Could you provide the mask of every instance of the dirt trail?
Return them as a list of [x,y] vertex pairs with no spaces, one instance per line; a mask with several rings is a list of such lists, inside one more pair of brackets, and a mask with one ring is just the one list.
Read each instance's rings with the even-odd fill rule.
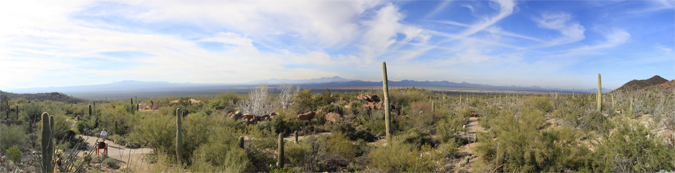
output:
[[[122,161],[117,165],[122,166],[127,166],[127,162],[129,162],[128,167],[132,170],[138,170],[143,172],[149,163],[145,162],[144,155],[152,153],[152,149],[148,148],[139,148],[131,149],[114,143],[110,140],[105,140],[108,144],[108,157],[116,159]],[[92,150],[93,152],[94,145],[100,138],[92,136],[81,136],[89,143],[87,146],[87,151]],[[80,152],[79,156],[82,157],[82,152]],[[100,153],[103,153],[103,150],[101,148]],[[91,154],[95,157],[95,152]]]
[[477,157],[476,158],[476,154],[473,150],[478,143],[474,142],[475,138],[476,136],[477,138],[477,132],[482,132],[485,130],[479,125],[478,118],[476,117],[471,117],[469,120],[468,124],[466,126],[466,133],[463,135],[470,139],[470,143],[466,145],[459,148],[459,153],[461,153],[469,158],[469,160],[463,165],[462,166],[461,161],[459,166],[465,169],[469,172],[473,172],[471,166],[472,163],[476,161]]

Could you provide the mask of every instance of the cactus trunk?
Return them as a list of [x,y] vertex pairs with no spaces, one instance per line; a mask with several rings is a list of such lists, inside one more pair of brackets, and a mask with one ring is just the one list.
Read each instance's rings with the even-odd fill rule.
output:
[[284,142],[282,136],[282,134],[279,134],[278,141],[278,149],[277,166],[279,168],[283,168],[284,166]]
[[182,120],[181,122],[182,115],[181,115],[182,113],[180,108],[177,108],[176,113],[176,147],[177,161],[178,165],[181,165],[182,157],[182,137],[181,128]]
[[598,86],[597,97],[596,95],[597,99],[597,106],[596,110],[599,111],[601,111],[601,102],[602,104],[601,97],[601,76],[599,72],[598,77]]
[[239,144],[238,142],[240,148],[244,149],[244,137],[242,136],[240,137],[239,138],[239,142],[238,140]]
[[114,122],[114,129],[113,134],[118,134],[119,136],[118,131],[118,122],[116,119]]
[[631,97],[630,101],[629,110],[629,116],[632,116],[633,114],[633,100]]
[[54,167],[53,166],[52,162],[53,148],[53,135],[52,131],[53,125],[53,116],[49,116],[49,114],[45,112],[42,115],[42,129],[41,133],[42,137],[41,143],[42,161],[42,172],[53,172]]
[[92,107],[91,103],[88,107],[88,116],[91,116],[92,114]]
[[384,98],[383,105],[385,109],[385,122],[386,138],[388,143],[391,143],[391,136],[390,121],[391,123],[390,114],[389,98],[388,87],[388,79],[387,75],[386,62],[382,62],[383,74],[383,88]]
[[295,131],[294,134],[295,138],[295,142],[296,144],[299,143],[298,136],[298,131]]

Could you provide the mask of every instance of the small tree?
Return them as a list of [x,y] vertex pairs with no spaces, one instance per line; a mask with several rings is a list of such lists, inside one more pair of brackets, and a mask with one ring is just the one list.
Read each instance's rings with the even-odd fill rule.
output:
[[239,102],[239,106],[245,114],[250,114],[254,115],[259,116],[271,113],[275,109],[270,103],[269,105],[270,100],[269,95],[269,86],[265,83],[261,83],[258,87],[252,90],[249,94],[248,99]]
[[292,84],[281,83],[279,86],[279,89],[281,92],[279,99],[279,100],[281,103],[283,109],[286,109],[291,102],[292,102],[293,92],[293,88]]

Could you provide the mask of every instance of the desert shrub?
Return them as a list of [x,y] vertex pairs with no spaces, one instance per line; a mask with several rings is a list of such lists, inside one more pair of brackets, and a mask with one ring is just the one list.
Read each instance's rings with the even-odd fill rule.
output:
[[145,115],[145,118],[141,120],[135,130],[130,136],[132,140],[137,142],[143,145],[152,148],[156,152],[176,153],[171,151],[175,151],[174,143],[176,134],[176,123],[175,114],[170,114],[168,115],[164,114],[154,113],[152,114]]
[[21,158],[22,154],[18,147],[14,146],[12,146],[7,150],[6,154],[9,160],[13,161],[15,164],[19,163]]
[[4,151],[12,146],[22,146],[24,145],[27,138],[27,136],[26,136],[23,128],[19,126],[3,126],[1,127],[0,128],[0,146],[2,151]]
[[[451,114],[453,115],[449,115],[440,121],[436,126],[436,134],[439,138],[441,142],[445,143],[452,140],[453,141],[465,141],[460,137],[458,133],[462,130],[462,126],[466,123],[466,119],[464,116],[460,116],[456,114]],[[463,143],[465,142],[461,142],[459,143]]]
[[[25,104],[23,107],[24,111],[22,114],[24,118],[23,119],[28,122],[29,122],[30,125],[35,124],[35,123],[40,121],[41,119],[41,114],[43,113],[41,105],[37,104],[39,103],[31,102],[33,103]],[[29,129],[29,131],[32,131],[34,129]]]
[[542,110],[531,108],[522,108],[518,115],[510,111],[502,111],[495,121],[493,121],[492,130],[485,133],[479,133],[478,138],[481,144],[476,147],[476,151],[482,161],[487,162],[485,165],[505,165],[498,170],[513,172],[532,172],[536,171],[555,172],[566,170],[579,171],[583,171],[587,169],[583,166],[590,161],[587,156],[588,151],[587,148],[581,147],[577,139],[580,133],[569,126],[559,129],[537,130],[545,121]]
[[325,142],[326,150],[329,154],[334,152],[338,154],[342,159],[346,160],[350,160],[354,158],[356,154],[357,150],[357,148],[349,139],[345,134],[338,132],[337,133],[333,133],[330,137],[324,136],[319,137],[319,141],[324,142]]
[[249,160],[246,151],[238,146],[238,137],[235,133],[227,132],[227,130],[223,130],[222,132],[211,135],[208,139],[209,142],[202,145],[194,151],[194,156],[192,159],[192,163],[191,170],[197,172],[248,172],[252,170],[252,165]]
[[292,106],[297,112],[301,113],[308,112],[313,110],[317,110],[317,105],[312,98],[312,95],[308,89],[304,89],[301,91],[296,91],[296,95],[294,97]]
[[409,116],[410,115],[419,115],[423,113],[430,113],[431,111],[431,103],[422,101],[418,101],[411,103],[407,108]]
[[611,128],[612,128],[612,123],[608,121],[608,119],[598,111],[594,110],[590,112],[583,118],[582,124],[583,123],[582,127],[584,127],[588,129],[600,131],[598,132],[602,133],[608,133]]
[[123,137],[117,134],[116,134],[112,135],[112,137],[113,142],[114,142],[118,144],[124,145],[125,143],[125,141]]
[[338,105],[334,104],[328,104],[330,105],[326,105],[323,109],[325,113],[329,113],[332,112],[337,113],[341,115],[344,115],[344,109]]
[[545,96],[537,96],[535,97],[530,97],[526,100],[525,100],[523,105],[525,109],[534,109],[545,112],[551,112],[553,109],[553,107],[551,103],[548,101],[551,99]]
[[653,136],[650,132],[652,126],[646,126],[626,119],[622,119],[617,122],[616,131],[611,134],[606,136],[606,141],[594,145],[597,149],[593,156],[595,162],[593,172],[655,172],[661,170],[674,171],[673,159],[675,161],[675,151],[668,149],[661,138]]
[[422,148],[422,146],[426,145],[434,147],[438,142],[433,140],[428,132],[424,132],[418,129],[414,128],[405,132],[405,134],[397,136],[396,140],[400,143],[406,144],[410,144],[418,149]]
[[[430,151],[430,146],[423,146],[421,151],[414,146],[409,144],[398,143],[394,143],[383,147],[377,147],[368,154],[368,158],[371,166],[382,172],[426,172],[433,171],[434,160],[440,159],[440,157],[421,154]],[[429,152],[433,154],[437,152]]]
[[486,106],[487,104],[487,103],[480,99],[472,99],[474,100],[470,101],[469,106],[476,107],[482,106]]
[[302,165],[305,160],[304,160],[306,152],[306,147],[308,146],[303,146],[304,143],[301,143],[297,144],[293,142],[286,142],[284,147],[285,151],[285,160],[288,160],[291,165],[296,166],[302,166]]
[[110,168],[115,168],[117,167],[117,163],[118,161],[112,158],[107,158],[101,162],[104,166],[105,165]]
[[235,106],[241,99],[238,95],[233,92],[225,92],[227,93],[220,94],[216,96],[215,100],[220,101],[223,103],[227,103],[231,101]]
[[[185,163],[189,163],[191,160],[192,153],[201,145],[208,143],[210,143],[209,136],[214,134],[214,128],[217,117],[210,117],[203,112],[198,113],[190,114],[186,116],[183,120],[182,128],[183,138],[183,157]],[[227,131],[235,131],[231,128],[227,128]],[[216,131],[215,135],[221,133],[220,131]],[[176,135],[174,130],[173,136]],[[175,127],[175,120],[173,123]]]

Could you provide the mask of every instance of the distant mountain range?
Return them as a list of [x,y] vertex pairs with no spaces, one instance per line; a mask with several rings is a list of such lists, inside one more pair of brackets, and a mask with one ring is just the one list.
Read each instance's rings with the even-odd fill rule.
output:
[[299,80],[281,79],[277,79],[273,78],[269,80],[251,81],[250,84],[257,84],[261,83],[276,84],[284,83],[297,84],[301,84],[322,83],[330,83],[337,82],[335,83],[355,81],[354,80],[342,78],[338,76],[333,76],[335,77],[327,77],[308,79]]
[[[280,83],[284,82],[293,84],[302,88],[319,89],[325,89],[360,90],[368,88],[380,89],[382,85],[382,81],[367,81],[346,79],[338,76],[328,77],[300,80],[276,79],[253,81],[248,83],[238,84],[200,83],[177,83],[163,82],[123,81],[106,84],[75,86],[14,89],[8,91],[15,93],[44,93],[57,92],[84,98],[127,98],[131,96],[146,97],[173,95],[206,95],[221,93],[229,91],[234,91],[238,93],[246,93],[252,88],[263,82],[267,83],[274,87]],[[495,92],[508,91],[535,92],[554,92],[571,93],[571,90],[555,88],[534,86],[499,86],[480,84],[475,84],[463,82],[459,83],[446,81],[425,81],[403,80],[401,81],[389,81],[389,87],[409,87],[428,88],[434,90],[439,90],[461,92],[475,92],[488,91]],[[595,93],[598,89],[578,89],[574,92],[581,93]],[[603,92],[609,92],[609,89],[603,87]]]

